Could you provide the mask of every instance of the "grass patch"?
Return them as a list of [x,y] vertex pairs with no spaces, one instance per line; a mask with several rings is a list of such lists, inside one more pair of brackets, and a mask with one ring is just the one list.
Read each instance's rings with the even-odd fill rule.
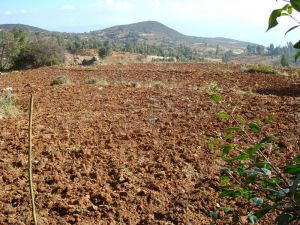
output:
[[282,72],[276,69],[271,66],[265,65],[249,65],[251,66],[243,67],[241,69],[242,72],[254,73],[258,73],[273,74],[278,74]]
[[161,88],[170,89],[174,89],[178,86],[177,85],[176,83],[169,83],[167,84],[163,82],[159,81],[146,82],[132,81],[128,81],[123,80],[116,82],[117,85],[126,86],[124,87],[139,88],[155,88],[159,89]]
[[115,83],[118,85],[127,87],[136,88],[142,88],[144,86],[141,82],[135,81],[130,81],[122,80]]
[[98,85],[104,87],[109,86],[109,82],[105,80],[101,79],[96,79],[98,78],[90,77],[92,78],[88,78],[86,81],[86,84],[93,85]]
[[221,68],[217,68],[215,71],[216,73],[221,74],[227,75],[231,75],[235,72],[233,70],[229,69]]
[[60,85],[71,85],[73,82],[72,81],[68,76],[62,75],[63,76],[58,76],[53,79],[50,84],[51,86]]
[[209,94],[213,93],[217,91],[219,86],[217,82],[215,81],[211,81],[209,82],[205,82],[202,87],[199,88],[199,90],[205,93]]
[[12,97],[12,98],[1,97],[0,100],[0,118],[7,117],[13,117],[18,115],[19,113],[19,108],[17,107],[15,98]]
[[153,81],[155,82],[151,82],[145,85],[148,88],[155,88],[159,89],[162,88],[171,89],[175,89],[177,87],[176,83],[166,83],[159,81]]

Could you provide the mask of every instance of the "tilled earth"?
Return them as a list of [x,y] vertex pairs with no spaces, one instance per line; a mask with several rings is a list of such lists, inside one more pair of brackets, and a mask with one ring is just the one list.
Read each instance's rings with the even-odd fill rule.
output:
[[[252,74],[241,72],[239,65],[204,64],[134,64],[104,66],[95,68],[73,67],[52,67],[4,74],[0,79],[0,88],[12,87],[20,108],[21,114],[14,118],[0,119],[0,224],[32,224],[27,169],[27,158],[28,146],[27,137],[29,94],[34,92],[34,127],[33,131],[34,179],[38,217],[40,224],[198,224],[210,224],[210,211],[217,212],[224,218],[217,221],[218,224],[231,224],[233,215],[238,212],[242,216],[240,224],[248,224],[247,217],[250,204],[237,200],[220,199],[218,190],[222,161],[215,156],[205,137],[217,137],[232,123],[217,120],[215,115],[223,110],[211,101],[205,90],[214,82],[218,83],[223,101],[228,109],[235,109],[234,114],[240,115],[249,120],[262,119],[274,113],[278,119],[260,134],[272,133],[280,138],[281,151],[270,156],[272,160],[279,168],[299,152],[300,116],[300,78],[283,75]],[[73,85],[51,86],[51,81],[58,75],[68,75],[73,81]],[[110,85],[106,87],[86,84],[85,80],[91,77],[107,80]],[[274,224],[274,216],[270,215],[262,220],[260,224]],[[232,211],[225,216],[219,207],[223,208],[230,206]],[[155,85],[158,80],[165,85]],[[247,145],[246,140],[239,140]]]

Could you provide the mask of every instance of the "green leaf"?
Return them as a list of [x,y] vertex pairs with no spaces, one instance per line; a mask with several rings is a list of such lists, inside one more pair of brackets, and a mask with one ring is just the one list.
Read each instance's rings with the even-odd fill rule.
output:
[[261,127],[255,123],[249,123],[248,125],[250,129],[254,132],[260,132],[261,131]]
[[256,223],[258,218],[254,215],[249,215],[248,218],[251,223],[254,224]]
[[221,99],[219,95],[215,93],[213,94],[210,95],[210,96],[213,101],[217,103],[220,103]]
[[250,156],[248,154],[242,153],[238,156],[231,159],[233,160],[230,161],[242,161],[250,158]]
[[239,215],[237,214],[236,213],[233,217],[233,221],[234,223],[238,223],[240,219]]
[[242,196],[242,192],[239,190],[225,190],[221,192],[220,197],[237,197]]
[[233,131],[241,131],[241,128],[239,127],[229,127],[231,128],[228,128],[225,130],[230,132]]
[[250,200],[252,197],[252,195],[250,191],[244,191],[243,189],[242,194],[242,195],[245,199]]
[[289,214],[283,213],[276,219],[278,220],[276,220],[278,225],[287,225],[289,224],[290,216]]
[[229,177],[225,176],[222,176],[221,179],[221,183],[222,185],[230,183],[230,181],[231,181]]
[[250,176],[246,178],[245,183],[247,184],[251,184],[255,183],[256,179],[257,181],[257,176],[259,175],[255,174],[250,174],[252,175],[248,175]]
[[267,31],[268,31],[273,28],[277,26],[278,24],[278,23],[277,19],[286,13],[290,14],[291,10],[291,6],[288,4],[286,4],[283,8],[274,10],[271,14],[269,18],[269,25]]
[[297,61],[297,60],[300,56],[300,52],[297,52],[294,57],[295,57],[295,61]]
[[300,181],[300,174],[298,174],[295,179],[294,178],[293,184],[291,188],[291,192],[293,195],[298,187],[298,185]]
[[230,118],[230,115],[229,115],[225,113],[221,113],[217,115],[217,118],[221,120],[226,120]]
[[218,213],[214,212],[210,212],[209,216],[210,214],[210,216],[213,220],[217,220],[219,216],[218,217]]
[[293,160],[297,163],[300,163],[300,155],[299,157],[297,157]]
[[277,116],[272,115],[270,116],[269,116],[263,120],[264,125],[265,124],[268,124],[277,118],[275,117]]
[[273,207],[268,205],[265,205],[264,207],[255,213],[255,216],[259,219],[263,217],[265,215],[270,211],[274,208]]
[[227,174],[232,174],[232,172],[230,168],[223,167],[222,169],[221,167],[221,172]]
[[222,150],[223,150],[223,154],[230,154],[231,153],[233,149],[232,145],[228,144],[221,146]]
[[246,122],[244,119],[238,118],[237,120],[239,124],[244,125]]
[[224,137],[225,140],[230,140],[234,138],[234,135],[232,134],[225,134]]
[[300,49],[300,42],[299,40],[296,44],[295,43],[293,47],[297,49]]
[[294,165],[288,165],[287,167],[286,165],[284,172],[288,174],[294,175],[298,175],[300,172],[300,166]]
[[260,143],[263,144],[272,143],[278,140],[278,138],[274,136],[270,135],[272,136],[268,136],[261,140]]
[[297,26],[294,26],[288,30],[285,34],[285,36],[291,31],[299,27],[300,25],[295,25]]
[[257,151],[261,150],[263,147],[261,144],[257,144],[252,148],[250,148],[244,151],[249,155],[253,155],[257,153]]
[[300,12],[300,1],[298,0],[291,0],[290,2],[292,6],[296,11]]

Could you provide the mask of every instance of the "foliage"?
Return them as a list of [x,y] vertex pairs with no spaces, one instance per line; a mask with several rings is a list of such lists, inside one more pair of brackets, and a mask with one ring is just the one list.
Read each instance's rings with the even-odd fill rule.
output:
[[254,73],[259,73],[274,74],[278,74],[281,72],[275,69],[271,66],[265,65],[250,65],[248,66],[244,68],[243,67],[243,72]]
[[[284,0],[284,2],[288,2],[282,8],[274,10],[273,11],[270,16],[269,18],[269,22],[268,29],[269,30],[275,27],[279,24],[277,19],[283,16],[287,16],[289,17],[298,23],[296,26],[294,26],[287,30],[288,31],[284,34],[286,35],[293,30],[299,27],[300,25],[300,21],[295,18],[294,16],[294,12],[300,12],[300,1],[298,0],[293,0],[287,1],[289,0]],[[293,47],[297,49],[300,49],[300,41],[296,42]],[[300,55],[300,52],[297,52],[295,55],[295,62]],[[279,0],[275,0],[277,1]]]
[[[240,116],[236,116],[233,110],[228,109],[222,101],[221,96],[217,93],[218,87],[214,86],[209,94],[212,100],[219,106],[222,111],[216,117],[221,120],[226,120],[235,124],[234,127],[227,128],[224,133],[219,137],[217,142],[213,140],[221,150],[217,154],[226,164],[221,170],[222,178],[220,183],[221,197],[232,198],[240,198],[252,202],[253,209],[249,212],[248,219],[251,223],[254,223],[268,213],[276,212],[278,214],[276,221],[278,225],[288,224],[294,221],[300,220],[300,189],[299,185],[300,177],[300,156],[296,158],[282,169],[278,168],[270,159],[270,155],[280,147],[276,145],[278,138],[270,134],[262,135],[262,129],[266,130],[268,126],[276,117],[272,115],[262,120],[248,121]],[[240,147],[245,145],[240,142],[244,140],[248,143],[249,147]],[[257,140],[258,136],[264,136]],[[236,221],[240,220],[237,216]]]
[[99,50],[99,56],[104,59],[105,58],[111,54],[112,50],[111,44],[107,41],[105,42],[104,43],[103,48],[102,46]]
[[31,34],[19,29],[15,29],[10,31],[0,31],[0,70],[20,69],[33,68],[44,66],[48,66],[62,63],[64,60],[64,50],[62,46],[60,46],[56,40],[50,37],[43,37],[38,34]]
[[59,76],[58,76],[53,79],[50,84],[51,86],[60,85],[69,85],[73,83],[71,79],[67,76],[63,75]]
[[64,50],[53,40],[49,38],[40,38],[36,41],[31,41],[20,51],[19,55],[14,58],[13,66],[15,69],[34,68],[40,67],[43,66],[49,66],[63,63],[64,59]]
[[0,118],[3,117],[7,117],[16,116],[19,112],[19,110],[16,104],[16,100],[14,96],[6,93],[3,97],[0,97]]
[[289,61],[287,56],[286,55],[282,55],[281,57],[281,61],[280,62],[282,67],[288,67],[289,65]]
[[232,50],[228,50],[230,51],[226,51],[223,56],[222,58],[222,62],[227,63],[228,63],[233,54]]

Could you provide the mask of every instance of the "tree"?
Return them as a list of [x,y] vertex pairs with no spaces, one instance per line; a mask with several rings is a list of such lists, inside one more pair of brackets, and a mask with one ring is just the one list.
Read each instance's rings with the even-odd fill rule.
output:
[[282,55],[281,57],[281,61],[280,62],[282,67],[288,67],[289,65],[289,61],[287,56],[286,55]]
[[58,44],[55,39],[49,38],[43,37],[45,38],[39,37],[36,42],[32,40],[29,42],[27,44],[14,59],[13,62],[13,68],[18,69],[31,68],[35,68],[43,66],[49,66],[58,64],[63,63],[64,59],[64,49],[60,46]]
[[219,43],[216,47],[215,56],[218,56],[220,53],[220,48]]
[[274,48],[275,50],[274,43],[273,45],[272,42],[268,48],[268,54],[270,55],[274,55]]
[[110,55],[112,51],[112,47],[109,41],[105,41],[103,45],[104,46],[100,48],[99,51],[99,56],[103,59]]
[[222,62],[227,63],[228,63],[233,54],[232,50],[230,50],[226,52],[225,53],[222,58]]
[[257,45],[255,51],[256,49],[256,53],[259,55],[262,55],[264,52],[264,46],[260,45]]

